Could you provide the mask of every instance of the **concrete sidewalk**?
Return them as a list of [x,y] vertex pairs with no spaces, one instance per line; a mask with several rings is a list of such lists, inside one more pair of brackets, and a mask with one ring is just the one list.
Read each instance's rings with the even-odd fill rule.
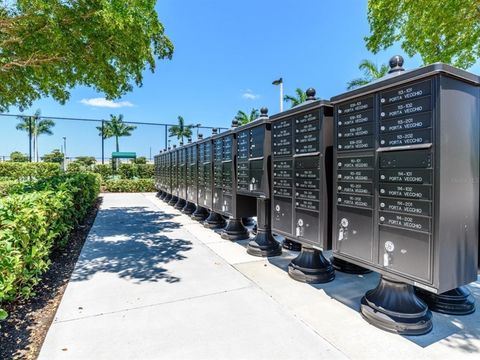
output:
[[[39,359],[318,359],[344,358],[359,359],[441,359],[480,358],[480,310],[466,318],[434,314],[434,330],[428,335],[417,337],[404,337],[384,332],[366,323],[358,313],[359,301],[365,291],[375,286],[378,279],[376,274],[357,276],[338,273],[336,279],[331,283],[315,286],[295,282],[288,277],[286,267],[295,254],[286,252],[279,258],[261,259],[245,254],[246,242],[229,242],[157,199],[154,194],[103,194],[104,200],[43,346]],[[470,286],[480,305],[480,282]]]

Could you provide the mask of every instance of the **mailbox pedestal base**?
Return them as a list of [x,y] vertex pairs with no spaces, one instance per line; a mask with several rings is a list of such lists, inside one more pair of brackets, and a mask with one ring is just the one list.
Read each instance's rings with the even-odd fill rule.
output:
[[195,220],[200,221],[204,221],[209,215],[207,209],[201,206],[197,206],[195,211],[192,215],[191,217]]
[[182,210],[185,206],[186,205],[186,201],[180,198],[179,197],[176,203],[175,202],[174,208],[178,210]]
[[162,192],[162,193],[159,197],[160,200],[164,200],[166,198],[168,194],[166,192]]
[[271,232],[270,201],[269,199],[265,199],[257,198],[257,232],[255,238],[250,241],[247,247],[247,253],[254,256],[263,257],[269,257],[281,255],[282,251],[281,245],[275,240]]
[[257,224],[255,224],[252,229],[252,231],[251,229],[252,234],[256,235],[257,234],[257,230],[258,230]]
[[225,239],[233,241],[240,240],[244,240],[249,238],[249,233],[247,228],[243,224],[241,218],[231,218],[228,222],[226,228],[222,231],[221,236],[224,240]]
[[254,239],[250,241],[247,247],[247,253],[254,256],[263,257],[271,257],[281,255],[282,251],[281,245],[275,240],[272,234],[270,229],[266,230],[262,229],[258,229],[257,233]]
[[282,248],[293,251],[301,251],[302,249],[302,245],[299,243],[290,239],[286,238],[282,243]]
[[251,217],[243,217],[242,220],[243,225],[246,226],[252,226],[256,223],[255,222]]
[[167,193],[167,194],[162,200],[166,202],[168,204],[169,202],[172,198],[172,194]]
[[415,289],[417,294],[428,306],[431,311],[454,315],[467,315],[475,312],[475,300],[466,286],[462,286],[440,294],[434,294],[418,288]]
[[376,288],[368,291],[361,301],[361,313],[364,319],[371,324],[384,330],[404,335],[422,335],[428,333],[432,328],[432,315],[426,304],[416,296],[413,286],[408,284],[388,279],[382,276]]
[[224,219],[221,215],[217,213],[212,210],[209,215],[206,219],[204,225],[206,227],[212,229],[217,229],[225,227],[226,223]]
[[172,196],[169,202],[168,201],[168,205],[174,206],[177,202],[178,201],[178,197],[173,195]]
[[358,274],[358,275],[370,273],[373,271],[362,267],[348,262],[344,260],[334,257],[333,256],[332,264],[336,271],[338,271],[350,274]]
[[291,278],[298,281],[312,284],[325,283],[334,280],[335,276],[335,271],[330,262],[326,259],[321,251],[303,246],[300,253],[296,258],[292,260],[288,266],[288,273]]
[[195,204],[191,202],[187,201],[185,206],[182,208],[181,212],[187,215],[191,215],[196,209]]

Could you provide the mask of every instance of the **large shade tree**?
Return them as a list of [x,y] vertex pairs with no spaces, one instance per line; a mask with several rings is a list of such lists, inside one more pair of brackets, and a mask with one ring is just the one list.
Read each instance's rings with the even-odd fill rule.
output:
[[116,148],[116,152],[119,152],[119,138],[122,137],[131,136],[133,131],[137,128],[133,125],[129,125],[123,121],[123,116],[121,113],[118,117],[111,114],[110,117],[110,121],[106,121],[103,126],[98,126],[99,134],[101,136],[105,139],[113,137],[115,138]]
[[105,94],[109,98],[116,98],[132,90],[134,85],[141,86],[144,70],[148,67],[153,73],[156,59],[172,58],[173,45],[164,32],[164,28],[155,9],[156,0],[17,0],[15,1],[1,1],[0,9],[0,111],[5,111],[12,105],[24,108],[31,106],[32,102],[42,97],[49,96],[63,104],[70,96],[69,89],[77,85],[93,86],[96,90]]
[[243,125],[251,122],[255,120],[259,117],[259,111],[258,109],[252,108],[249,114],[243,111],[239,110],[234,118],[238,121],[239,125]]
[[39,161],[39,154],[38,137],[41,135],[53,135],[52,129],[55,125],[54,121],[50,119],[42,119],[40,110],[38,108],[33,116],[18,116],[19,122],[16,126],[16,129],[27,132],[28,136],[31,137],[31,147],[33,155],[33,160],[37,162]]
[[367,60],[362,60],[358,68],[363,71],[364,75],[363,77],[354,79],[347,83],[347,89],[351,89],[368,84],[369,83],[386,75],[390,69],[388,65],[383,64],[379,67],[371,61]]
[[301,89],[300,88],[296,88],[295,91],[295,95],[286,95],[284,96],[284,100],[285,102],[289,102],[291,105],[291,107],[297,106],[306,101],[307,97],[306,93]]
[[184,143],[183,139],[185,138],[189,139],[192,135],[192,129],[194,126],[193,124],[187,125],[185,125],[185,121],[183,117],[181,116],[177,116],[178,124],[170,127],[168,130],[170,134],[168,135],[171,137],[177,137],[178,141],[179,139],[181,143]]
[[408,1],[376,0],[368,0],[368,20],[370,25],[371,33],[366,39],[367,48],[375,53],[388,48],[398,42],[409,57],[419,53],[424,63],[443,62],[452,64],[461,68],[467,68],[473,65],[480,56],[480,0],[412,0]]

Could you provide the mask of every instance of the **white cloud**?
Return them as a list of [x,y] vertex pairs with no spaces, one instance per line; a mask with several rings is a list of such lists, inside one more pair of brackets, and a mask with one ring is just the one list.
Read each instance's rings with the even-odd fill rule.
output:
[[83,99],[79,102],[87,106],[98,107],[115,108],[128,107],[132,107],[135,105],[128,101],[117,101],[108,100],[104,98],[91,98],[89,99]]
[[261,97],[260,96],[259,94],[254,94],[252,90],[250,89],[246,89],[242,95],[242,98],[249,100],[255,100]]

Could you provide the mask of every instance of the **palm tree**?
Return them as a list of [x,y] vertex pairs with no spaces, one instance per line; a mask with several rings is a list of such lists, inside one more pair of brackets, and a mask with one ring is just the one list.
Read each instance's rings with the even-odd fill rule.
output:
[[254,108],[252,108],[249,115],[248,115],[244,112],[240,110],[238,111],[236,116],[235,117],[236,120],[238,121],[239,125],[243,125],[251,122],[255,120],[259,117],[259,110]]
[[183,117],[182,116],[178,116],[178,125],[171,126],[169,129],[170,137],[176,136],[181,142],[183,145],[183,139],[184,137],[188,139],[192,136],[192,131],[191,129],[195,126],[191,124],[189,125],[185,125],[185,122]]
[[284,101],[286,102],[290,102],[292,108],[306,101],[307,97],[306,93],[301,89],[300,88],[296,88],[295,92],[296,94],[296,96],[285,95],[284,97]]
[[50,119],[41,119],[41,112],[38,108],[33,116],[20,116],[16,117],[21,121],[16,126],[17,130],[25,131],[30,134],[31,130],[32,142],[33,147],[32,151],[34,155],[34,159],[37,163],[39,160],[39,156],[38,137],[44,134],[49,135],[53,135],[53,131],[50,129],[55,126],[55,122]]
[[105,122],[103,128],[100,126],[97,127],[100,136],[103,136],[103,140],[111,137],[115,137],[116,141],[116,152],[119,152],[119,138],[126,136],[131,136],[131,134],[137,127],[132,125],[127,125],[123,120],[123,116],[121,113],[118,117],[111,114],[110,117],[110,121]]
[[383,64],[379,67],[371,61],[367,60],[362,60],[358,68],[364,72],[364,78],[357,78],[352,80],[347,83],[347,88],[348,90],[356,88],[367,84],[374,80],[378,79],[386,75],[389,70],[389,65]]

